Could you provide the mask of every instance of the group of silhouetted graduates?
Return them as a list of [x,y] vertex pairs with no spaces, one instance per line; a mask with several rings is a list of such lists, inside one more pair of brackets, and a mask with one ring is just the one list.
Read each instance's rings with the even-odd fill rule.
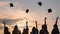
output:
[[[47,27],[46,20],[47,19],[46,16],[44,21],[46,22],[42,25],[42,30],[41,28],[40,33],[37,27],[37,20],[36,23],[36,27],[33,27],[31,32],[29,33],[32,34],[49,34]],[[26,28],[24,28],[22,33],[21,32],[18,28],[18,26],[16,24],[14,27],[14,31],[13,29],[12,34],[25,34],[29,34],[28,21],[26,23]],[[56,22],[53,26],[53,30],[52,30],[51,34],[59,34],[59,31],[57,23],[59,17],[57,17]],[[4,34],[11,34],[8,29],[9,28],[5,26],[5,22],[3,22],[4,24]]]
[[[15,25],[14,30],[13,29],[12,34],[17,34],[21,34],[21,32],[18,28],[17,25]],[[5,27],[4,32],[4,34],[11,34],[8,30],[8,27]]]

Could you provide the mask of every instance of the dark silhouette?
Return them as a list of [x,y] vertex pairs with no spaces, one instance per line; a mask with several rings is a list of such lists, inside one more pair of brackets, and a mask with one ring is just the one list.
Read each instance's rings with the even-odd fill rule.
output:
[[51,7],[49,10],[48,8],[48,13],[51,13],[52,11]]
[[9,29],[8,31],[8,27],[5,27],[4,34],[10,34]]
[[48,29],[47,31],[47,27],[46,20],[47,18],[45,16],[45,23],[46,24],[42,25],[42,29],[41,29],[39,34],[49,34]]
[[26,25],[26,30],[25,27],[22,34],[28,34],[29,33],[28,22],[27,20]]
[[8,27],[5,26],[5,22],[3,22],[4,26],[4,34],[10,34],[9,29],[8,31]]
[[41,6],[42,6],[42,2],[38,2],[38,5]]
[[36,30],[37,28],[38,30],[37,21],[35,21],[36,26]]
[[38,30],[37,21],[35,21],[36,25],[36,29],[34,26],[31,33],[29,34],[38,34]]
[[14,6],[13,3],[10,3],[10,7],[13,7]]
[[30,12],[29,11],[29,9],[26,9],[26,13]]
[[15,25],[14,30],[13,29],[12,34],[21,34],[21,33],[20,29],[19,31],[17,25]]
[[33,26],[32,32],[29,34],[38,34],[38,30],[34,27]]
[[32,29],[32,32],[29,34],[36,34],[35,28],[36,29],[34,26]]
[[37,21],[35,21],[36,25],[35,32],[36,30],[36,34],[38,34],[38,28]]
[[57,17],[56,21],[53,27],[54,27],[51,33],[52,34],[59,34],[59,31],[57,23],[59,17]]
[[25,30],[26,32],[26,29],[24,27],[23,32],[22,34],[26,34]]

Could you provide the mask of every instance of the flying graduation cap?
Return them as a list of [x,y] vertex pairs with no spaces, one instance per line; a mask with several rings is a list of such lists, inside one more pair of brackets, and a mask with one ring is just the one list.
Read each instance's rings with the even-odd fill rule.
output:
[[10,3],[10,7],[13,7],[14,6],[13,3]]
[[42,6],[42,2],[38,2],[38,5],[41,6]]
[[29,9],[26,9],[26,13],[30,12],[29,11]]
[[52,11],[51,7],[49,10],[48,8],[48,13],[51,13]]

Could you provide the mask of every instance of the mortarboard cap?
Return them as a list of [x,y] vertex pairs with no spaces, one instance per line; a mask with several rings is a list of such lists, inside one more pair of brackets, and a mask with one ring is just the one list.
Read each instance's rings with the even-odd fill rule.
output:
[[26,13],[30,12],[29,11],[29,9],[26,9]]
[[10,3],[10,7],[13,7],[14,6],[13,3]]
[[51,7],[49,10],[48,8],[48,13],[51,13],[52,11]]
[[42,2],[38,2],[38,5],[41,6],[42,4]]

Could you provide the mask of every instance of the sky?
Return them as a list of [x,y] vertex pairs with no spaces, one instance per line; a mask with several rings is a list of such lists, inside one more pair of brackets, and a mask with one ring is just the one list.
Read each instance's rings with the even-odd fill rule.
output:
[[[23,27],[24,29],[26,24],[24,23],[28,20],[29,21],[28,25],[31,26],[32,24],[32,27],[28,27],[30,28],[28,29],[32,29],[33,26],[35,26],[34,20],[35,21],[38,21],[38,28],[40,32],[41,27],[44,23],[44,18],[47,17],[47,24],[49,33],[51,33],[51,32],[53,28],[53,26],[55,22],[57,17],[60,17],[60,4],[60,0],[0,0],[0,34],[3,34],[3,27],[4,27],[2,22],[5,21],[6,22],[6,26],[10,27],[9,28],[9,30],[12,34],[13,27],[16,23],[21,31],[22,33]],[[58,27],[60,31],[60,18],[59,18],[58,23]],[[9,3],[13,3],[14,7],[10,7],[9,4]],[[51,8],[52,10],[52,12],[50,13],[48,13],[48,9]],[[39,7],[38,2],[42,2],[42,6],[40,6]],[[29,8],[29,13],[28,14],[25,12],[27,8],[28,10]],[[13,26],[13,24],[14,24],[14,25]],[[29,30],[29,31],[30,31],[31,30]],[[33,25],[33,24],[34,24],[34,25]]]

